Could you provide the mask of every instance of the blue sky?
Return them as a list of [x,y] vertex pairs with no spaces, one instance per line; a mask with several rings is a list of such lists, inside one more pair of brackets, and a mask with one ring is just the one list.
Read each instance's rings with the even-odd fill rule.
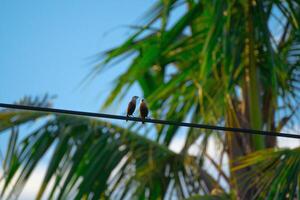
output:
[[0,84],[0,102],[10,103],[19,99],[25,95],[40,96],[46,93],[58,95],[53,106],[60,108],[94,111],[99,110],[102,101],[109,91],[116,73],[126,68],[126,66],[119,66],[98,77],[84,87],[78,88],[79,84],[90,71],[92,66],[88,58],[96,54],[119,44],[127,38],[131,31],[123,25],[136,24],[144,13],[154,2],[150,0],[131,0],[127,1],[117,0],[61,1],[1,1],[0,6]]

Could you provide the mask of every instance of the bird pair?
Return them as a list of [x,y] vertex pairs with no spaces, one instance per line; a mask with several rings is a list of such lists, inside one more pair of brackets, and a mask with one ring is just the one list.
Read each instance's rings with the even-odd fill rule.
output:
[[[136,96],[133,96],[131,100],[128,105],[127,110],[127,117],[132,116],[135,110],[136,106],[136,100],[140,97]],[[140,105],[139,110],[140,108],[140,115],[142,119],[142,123],[144,124],[145,119],[148,115],[148,108],[144,100],[145,99],[142,99]]]

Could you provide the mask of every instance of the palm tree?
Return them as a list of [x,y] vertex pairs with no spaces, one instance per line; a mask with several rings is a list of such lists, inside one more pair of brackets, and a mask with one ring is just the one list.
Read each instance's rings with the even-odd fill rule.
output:
[[[300,3],[295,0],[278,1],[234,0],[228,1],[166,0],[157,2],[147,15],[145,25],[139,26],[132,36],[121,45],[106,52],[94,69],[93,74],[101,74],[101,70],[129,57],[133,60],[125,73],[120,75],[112,92],[103,106],[104,109],[122,98],[134,83],[138,84],[149,104],[153,117],[179,121],[188,120],[193,122],[275,131],[295,127],[298,117],[300,77],[300,29]],[[137,131],[139,124],[133,124],[129,130],[110,123],[93,119],[79,119],[74,117],[27,113],[6,110],[1,113],[0,131],[12,129],[4,166],[2,197],[10,197],[17,196],[40,159],[49,151],[54,151],[46,175],[37,197],[47,196],[51,198],[97,199],[102,198],[145,198],[149,199],[168,198],[246,199],[257,198],[279,199],[288,198],[300,198],[300,170],[299,149],[283,150],[277,148],[276,138],[264,136],[251,136],[240,133],[221,133],[190,128],[185,132],[174,126],[153,126],[151,132],[156,133],[151,138]],[[18,142],[17,126],[39,118],[46,118],[42,126]],[[184,145],[179,154],[170,150],[170,145],[180,133],[185,135]],[[220,156],[219,160],[214,159],[208,152],[208,141],[213,141]],[[184,14],[175,21],[171,16],[180,9],[185,9]],[[210,163],[216,172],[205,169],[205,163]],[[197,153],[191,154],[190,149],[198,145]],[[228,159],[228,168],[223,164]],[[49,185],[50,180],[54,181],[54,185]],[[47,186],[51,192],[45,193]]]

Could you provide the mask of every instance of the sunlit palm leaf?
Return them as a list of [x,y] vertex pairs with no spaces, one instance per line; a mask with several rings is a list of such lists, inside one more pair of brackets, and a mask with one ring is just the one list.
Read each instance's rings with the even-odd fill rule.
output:
[[273,149],[256,152],[247,156],[236,161],[236,167],[232,170],[238,170],[246,168],[250,170],[247,173],[243,174],[242,182],[238,183],[246,190],[250,190],[254,187],[259,190],[250,198],[252,199],[256,199],[259,197],[263,199],[300,199],[300,156],[300,147],[292,150],[273,150]]

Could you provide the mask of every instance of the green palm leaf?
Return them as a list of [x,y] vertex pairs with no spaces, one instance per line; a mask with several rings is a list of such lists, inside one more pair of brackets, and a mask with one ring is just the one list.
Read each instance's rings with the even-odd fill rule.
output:
[[[47,171],[37,197],[39,199],[44,196],[50,198],[56,198],[60,199],[71,198],[79,199],[84,198],[90,198],[97,199],[101,197],[120,198],[127,196],[134,197],[155,198],[171,196],[177,196],[181,198],[188,197],[196,192],[209,193],[218,183],[205,171],[198,165],[197,158],[174,153],[167,148],[147,138],[112,124],[96,120],[54,115],[35,131],[29,134],[17,144],[17,148],[13,152],[13,159],[9,168],[7,169],[1,194],[2,198],[9,198],[17,197],[23,189],[26,182],[42,158],[50,151],[53,155],[48,165]],[[47,195],[45,191],[48,186],[51,192]],[[20,111],[19,116],[29,114]],[[54,184],[49,186],[50,180],[54,180]]]
[[300,199],[300,192],[299,188],[300,178],[300,147],[292,150],[285,149],[281,150],[276,150],[272,149],[259,151],[241,158],[236,161],[236,167],[233,168],[233,170],[238,170],[248,168],[247,173],[243,174],[243,179],[241,179],[245,181],[238,183],[243,186],[244,190],[250,190],[254,187],[258,187],[258,192],[252,196],[252,199],[255,199],[259,197],[263,199]]

